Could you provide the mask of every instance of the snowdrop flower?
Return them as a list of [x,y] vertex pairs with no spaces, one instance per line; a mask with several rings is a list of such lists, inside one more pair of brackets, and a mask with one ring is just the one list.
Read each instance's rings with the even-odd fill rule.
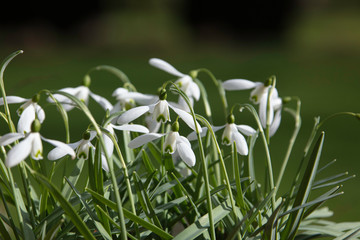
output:
[[[89,96],[98,103],[99,103],[101,107],[105,110],[111,110],[113,107],[111,103],[106,99],[105,98],[91,92],[89,88],[91,82],[90,78],[87,74],[83,81],[83,85],[75,88],[69,88],[71,87],[60,89],[59,91],[65,92],[76,97],[87,105],[89,100]],[[65,110],[68,111],[72,110],[75,106],[75,105],[70,99],[63,95],[59,94],[53,94],[54,98],[61,103]],[[50,98],[48,98],[49,103],[54,101]]]
[[[41,123],[44,121],[45,117],[45,113],[43,109],[38,105],[38,101],[40,100],[40,96],[41,95],[37,94],[32,97],[32,99],[26,99],[21,97],[15,96],[7,96],[6,99],[8,104],[25,103],[21,105],[17,111],[18,115],[20,116],[17,127],[18,132],[23,134],[27,133],[31,131],[31,125],[35,119],[36,117]],[[0,105],[4,104],[3,98],[0,98]]]
[[[121,125],[126,124],[136,119],[144,114],[148,112],[152,114],[152,118],[159,123],[164,122],[170,121],[170,117],[169,108],[171,108],[188,126],[194,130],[196,130],[196,127],[194,123],[193,117],[189,113],[170,104],[166,100],[167,96],[166,89],[161,89],[159,96],[159,100],[154,104],[146,106],[141,106],[133,108],[125,112],[118,117],[117,123]],[[197,128],[201,131],[200,125],[196,122]]]
[[[83,135],[82,139],[74,143],[68,144],[68,146],[75,150],[77,158],[87,160],[89,156],[90,149],[95,149],[91,142],[96,136],[96,131],[86,131]],[[116,126],[111,123],[104,127],[110,134],[114,135],[114,129],[122,130],[126,130],[144,133],[149,133],[148,129],[140,125],[131,124],[131,125]],[[102,132],[102,138],[103,136],[106,152],[109,156],[113,156],[114,145],[110,137],[106,134]],[[48,157],[49,160],[54,160],[59,159],[65,156],[67,154],[60,148],[55,148],[49,152]],[[101,155],[101,159],[102,167],[105,171],[109,172],[109,169],[104,150],[102,150]]]
[[[226,124],[222,126],[216,126],[212,127],[213,131],[215,132],[221,129],[225,128],[223,133],[222,136],[222,143],[226,145],[231,145],[234,141],[237,149],[237,152],[242,155],[248,155],[248,148],[246,140],[242,134],[249,136],[255,134],[256,132],[253,128],[247,125],[236,125],[235,122],[235,118],[233,114],[229,115],[227,120],[227,124]],[[197,136],[195,132],[191,132],[187,137],[190,141],[198,139],[197,138]],[[203,128],[200,136],[202,137],[206,136],[207,128]]]
[[112,96],[115,97],[118,102],[116,103],[111,111],[112,113],[124,110],[125,109],[129,109],[135,106],[135,102],[141,105],[148,105],[154,103],[155,103],[158,98],[156,95],[144,94],[137,92],[129,92],[128,89],[124,88],[118,88],[113,92]]
[[[248,80],[242,79],[231,79],[223,82],[222,85],[224,89],[230,91],[243,90],[254,89],[250,94],[250,100],[255,104],[259,104],[259,103],[264,96],[267,95],[269,87],[270,87],[272,83],[271,79],[270,79],[264,83],[260,82],[253,82]],[[275,88],[273,92],[277,91]]]
[[257,82],[253,82],[248,80],[242,79],[233,79],[222,82],[223,89],[230,91],[235,90],[241,90],[254,89],[250,94],[250,100],[255,104],[259,104],[259,115],[263,128],[266,128],[267,121],[268,101],[269,99],[269,114],[270,132],[270,136],[273,136],[277,130],[280,124],[281,120],[282,99],[278,96],[278,92],[276,88],[272,88],[270,98],[268,99],[269,92],[269,88],[271,87],[274,80],[270,77],[265,83]]
[[157,139],[161,137],[166,135],[163,150],[167,153],[171,154],[174,161],[178,155],[188,166],[193,167],[196,162],[196,158],[194,153],[191,147],[189,140],[178,133],[179,128],[179,124],[176,120],[172,126],[172,127],[170,132],[166,134],[152,133],[145,134],[138,137],[129,142],[128,147],[131,148],[136,148],[141,146],[149,142]]
[[39,132],[41,125],[39,120],[35,119],[31,126],[31,132],[26,134],[20,133],[9,133],[0,138],[0,146],[5,146],[10,144],[24,137],[24,140],[17,144],[9,151],[5,160],[5,165],[10,168],[17,165],[31,154],[32,159],[39,160],[43,158],[43,151],[42,140],[46,141],[60,149],[66,154],[70,155],[73,158],[75,158],[75,154],[74,150],[64,143],[60,142],[61,141],[47,139],[41,136]]
[[[179,78],[179,79],[174,83],[177,84],[182,91],[188,96],[191,103],[192,104],[193,104],[193,100],[194,98],[197,102],[199,100],[200,96],[200,89],[198,85],[194,82],[191,76],[184,74],[180,72],[171,65],[165,61],[157,58],[152,58],[149,60],[149,64]],[[179,100],[178,104],[182,106],[184,110],[189,111],[188,106],[181,96],[180,98],[179,96]]]
[[[269,124],[270,129],[269,134],[270,137],[274,135],[278,128],[280,124],[281,120],[282,100],[278,95],[277,91],[274,91],[270,98],[269,103]],[[268,98],[268,94],[266,94],[261,100],[259,104],[259,115],[260,121],[264,129],[265,127],[266,129],[267,121],[267,114]]]

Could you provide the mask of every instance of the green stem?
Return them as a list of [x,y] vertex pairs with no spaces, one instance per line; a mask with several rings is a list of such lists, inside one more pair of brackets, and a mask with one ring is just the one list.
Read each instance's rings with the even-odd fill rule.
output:
[[212,240],[216,239],[215,231],[214,220],[212,209],[212,204],[211,197],[209,180],[208,171],[205,155],[203,145],[201,139],[200,131],[199,131],[196,119],[196,116],[188,98],[184,92],[179,89],[177,85],[173,83],[174,84],[172,84],[179,94],[183,97],[187,104],[190,110],[190,114],[192,115],[194,122],[195,127],[195,131],[197,135],[198,142],[200,154],[201,162],[203,166],[204,179],[205,183],[205,187],[207,203],[209,220],[210,226],[210,235]]
[[0,86],[3,99],[4,106],[5,110],[6,118],[7,116],[7,121],[10,123],[9,126],[11,132],[16,132],[16,131],[13,125],[12,126],[11,116],[7,101],[3,77],[5,69],[12,59],[18,55],[23,53],[22,49],[13,53],[6,58],[2,64],[2,66],[0,72]]
[[[270,187],[272,191],[275,187],[274,182],[272,165],[270,153],[268,143],[267,145],[267,140],[258,115],[256,111],[252,105],[246,104],[241,104],[250,111],[254,117],[259,129],[260,134],[263,140],[265,152],[266,153],[267,167]],[[272,194],[272,206],[273,212],[275,209],[275,194]]]
[[291,153],[296,139],[301,126],[301,121],[300,112],[301,102],[298,98],[297,100],[297,106],[295,114],[293,114],[295,119],[295,126],[291,139],[290,139],[288,148],[279,173],[276,184],[276,187],[278,190],[282,180],[282,178],[283,176]]
[[225,119],[228,115],[228,106],[227,102],[224,88],[222,86],[221,81],[216,79],[216,78],[212,73],[212,72],[205,68],[200,68],[202,69],[193,70],[190,75],[194,75],[195,77],[199,74],[197,73],[203,72],[207,74],[213,82],[217,89],[218,89],[219,95],[220,95],[223,107]]

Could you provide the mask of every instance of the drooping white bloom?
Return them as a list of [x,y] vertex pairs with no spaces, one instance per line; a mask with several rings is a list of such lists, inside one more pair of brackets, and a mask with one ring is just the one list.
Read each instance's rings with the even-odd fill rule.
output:
[[[269,133],[270,137],[274,135],[278,128],[280,124],[281,120],[282,100],[278,95],[277,90],[276,92],[274,88],[274,91],[269,100],[269,121],[270,131]],[[259,104],[259,117],[263,128],[266,128],[267,122],[267,118],[268,94],[265,94],[263,98],[261,100]]]
[[176,121],[173,126],[177,124],[177,129],[172,126],[172,131],[166,134],[152,133],[144,134],[136,138],[129,142],[128,147],[132,148],[136,148],[141,146],[149,142],[157,139],[161,137],[166,135],[164,146],[164,152],[170,153],[174,159],[178,155],[188,166],[193,167],[196,162],[196,158],[194,153],[191,147],[189,140],[178,133],[178,124]]
[[[32,99],[26,99],[21,97],[15,96],[7,96],[6,99],[8,104],[12,104],[23,103],[19,108],[17,111],[18,115],[20,116],[17,127],[17,131],[24,134],[30,132],[31,130],[31,125],[33,121],[34,121],[36,117],[40,122],[41,123],[44,121],[45,117],[45,113],[43,109],[38,105],[39,97],[39,95],[35,95]],[[0,98],[0,105],[4,104],[3,98]]]
[[[176,84],[177,84],[182,91],[187,95],[192,105],[193,104],[193,100],[194,98],[197,102],[199,100],[200,96],[200,89],[198,85],[194,82],[191,76],[184,74],[180,72],[171,65],[165,61],[157,58],[152,58],[149,60],[149,64],[166,72],[179,78],[175,83]],[[182,106],[184,110],[188,111],[189,110],[188,106],[181,96],[180,98],[179,96],[179,100],[178,104]]]
[[[59,91],[67,93],[74,96],[87,105],[88,105],[89,97],[90,97],[94,100],[105,110],[111,110],[113,107],[111,103],[105,98],[99,95],[92,93],[89,88],[90,84],[90,79],[88,76],[84,78],[83,85],[78,87],[72,88],[71,87],[60,89]],[[61,103],[65,110],[68,111],[72,110],[75,106],[75,105],[70,99],[63,95],[59,94],[53,94],[54,98],[60,103]],[[49,96],[48,100],[49,102],[53,102],[53,101]]]
[[[89,156],[90,149],[95,149],[91,142],[96,136],[96,131],[88,131],[83,134],[83,138],[77,142],[68,144],[68,146],[75,150],[77,158],[87,160]],[[121,130],[125,130],[144,133],[149,133],[148,129],[143,126],[134,124],[128,124],[120,126],[114,125],[110,123],[104,128],[110,133],[108,134],[114,135],[114,129]],[[106,134],[102,132],[102,138],[103,136],[106,152],[110,158],[113,154],[114,146],[113,142],[110,137]],[[55,148],[49,152],[48,157],[49,160],[54,160],[59,159],[65,156],[67,154],[60,148]],[[101,159],[102,167],[105,171],[109,171],[109,169],[104,150],[102,150],[101,155]]]
[[[75,154],[74,150],[64,143],[56,140],[47,139],[41,136],[38,131],[34,131],[32,128],[33,131],[29,133],[25,134],[21,133],[9,133],[0,138],[0,146],[5,146],[10,144],[24,137],[24,140],[17,144],[9,151],[5,160],[5,165],[10,168],[17,165],[26,158],[30,155],[33,159],[38,160],[43,159],[43,151],[42,140],[46,141],[60,149],[66,154],[70,155],[73,158],[75,158]],[[40,126],[40,123],[38,122],[38,126]],[[39,127],[36,129],[34,130],[39,130]],[[35,122],[39,120],[35,120]]]
[[[193,118],[189,113],[170,104],[166,100],[166,90],[163,89],[161,93],[160,92],[160,97],[158,101],[154,104],[146,106],[141,106],[133,108],[125,112],[118,117],[117,123],[121,125],[126,124],[138,118],[144,114],[148,112],[152,115],[153,120],[159,122],[157,123],[170,121],[170,117],[169,108],[171,108],[190,128],[194,130],[196,129]],[[196,121],[197,128],[201,131],[200,125]]]
[[[228,123],[222,126],[213,126],[212,129],[215,132],[221,129],[225,128],[222,135],[222,143],[226,145],[231,145],[234,141],[237,149],[237,152],[242,155],[248,155],[248,148],[246,140],[242,134],[246,135],[244,136],[249,136],[255,134],[256,132],[253,128],[247,125],[237,125],[234,123],[234,119],[231,114],[228,119]],[[187,137],[190,141],[198,139],[197,138],[197,136],[195,132],[191,132]],[[200,136],[203,137],[205,136],[207,132],[207,128],[203,128]]]
[[[250,100],[255,104],[259,104],[259,116],[263,127],[266,128],[268,112],[269,111],[270,135],[271,137],[276,132],[280,124],[281,120],[281,116],[282,100],[278,95],[278,91],[275,87],[270,90],[271,84],[271,80],[264,83],[260,82],[253,82],[248,80],[242,79],[230,79],[222,83],[223,88],[228,91],[241,90],[253,89],[250,95]],[[270,91],[271,93],[270,98],[268,97]],[[269,102],[269,110],[268,108],[268,100]]]
[[129,106],[134,107],[136,102],[140,105],[147,105],[152,104],[156,102],[158,98],[156,95],[144,94],[137,92],[129,92],[128,89],[124,88],[118,88],[113,92],[112,96],[115,97],[118,102],[116,103],[111,111],[113,114],[113,112],[117,112],[126,109],[128,105]]

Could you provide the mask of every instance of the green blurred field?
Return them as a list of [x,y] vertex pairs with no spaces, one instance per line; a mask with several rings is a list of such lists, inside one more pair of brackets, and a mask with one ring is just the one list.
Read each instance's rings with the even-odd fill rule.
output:
[[[314,116],[326,117],[334,113],[346,111],[360,112],[360,38],[358,32],[354,35],[346,36],[343,26],[360,26],[360,18],[352,13],[338,13],[337,18],[344,22],[338,26],[326,20],[326,16],[310,15],[302,22],[295,32],[290,32],[286,43],[265,43],[258,45],[235,45],[231,43],[207,43],[182,41],[173,37],[169,40],[171,44],[163,46],[161,41],[151,39],[155,44],[126,41],[119,47],[114,48],[73,45],[49,46],[45,49],[34,47],[23,48],[24,54],[17,57],[9,66],[5,73],[5,84],[8,95],[16,95],[29,98],[40,89],[55,89],[78,86],[88,70],[99,65],[110,65],[121,69],[130,79],[140,92],[155,93],[164,81],[171,79],[170,75],[148,65],[147,60],[152,57],[159,57],[169,62],[184,73],[197,68],[207,68],[219,79],[243,78],[255,81],[263,81],[271,75],[276,75],[278,92],[282,96],[299,96],[302,101],[302,119],[303,123],[285,178],[292,179],[313,124]],[[326,133],[324,151],[321,161],[321,167],[336,158],[338,162],[328,169],[324,176],[348,171],[350,175],[360,175],[360,120],[346,116],[340,116],[326,123],[322,128]],[[360,210],[358,206],[360,177],[344,183],[344,195],[334,200],[329,201],[328,206],[335,211],[334,220],[343,221],[359,221]],[[275,178],[286,150],[286,144],[291,134],[294,122],[289,114],[283,113],[282,123],[278,132],[271,140],[271,152],[274,166]],[[97,72],[91,75],[93,80],[91,90],[95,93],[105,96],[114,103],[111,94],[114,89],[121,86],[121,82],[107,72]],[[54,107],[46,106],[47,113],[42,132],[46,137],[61,139],[65,137],[59,115]],[[224,125],[221,107],[218,103],[216,90],[207,76],[201,74],[199,77],[207,88],[213,108],[215,125]],[[72,141],[79,139],[84,129],[77,126],[85,126],[87,119],[75,110],[69,114]],[[228,93],[229,104],[248,102],[249,91]],[[257,161],[257,176],[263,176],[265,159],[259,149]],[[245,122],[253,126],[256,124],[247,112],[237,114],[237,122]],[[0,57],[4,58],[13,51],[20,49],[12,47],[0,47]],[[90,102],[91,107],[100,122],[102,111],[94,102]],[[288,186],[284,184],[279,192],[285,192]],[[142,35],[134,28],[136,39]],[[5,133],[4,124],[1,125],[1,134]],[[163,38],[169,37],[170,33],[165,31]],[[201,103],[197,103],[195,110],[201,108]],[[262,148],[259,140],[257,148]]]

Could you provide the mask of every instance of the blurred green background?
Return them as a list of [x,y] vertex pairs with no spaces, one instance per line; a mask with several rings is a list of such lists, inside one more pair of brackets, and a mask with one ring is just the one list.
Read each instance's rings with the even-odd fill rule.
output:
[[[316,116],[323,118],[337,112],[347,111],[360,112],[360,1],[336,1],[332,0],[262,2],[256,1],[235,5],[235,1],[223,1],[221,5],[202,1],[167,1],[163,0],[139,1],[91,0],[82,4],[68,1],[54,2],[39,6],[32,2],[19,6],[12,2],[0,17],[0,57],[4,58],[17,49],[21,49],[25,52],[12,62],[5,73],[5,83],[8,95],[30,97],[41,89],[55,89],[78,86],[88,70],[99,65],[111,65],[124,71],[140,92],[154,93],[163,82],[173,77],[148,65],[148,59],[152,57],[162,58],[184,73],[202,67],[209,69],[219,79],[243,78],[255,81],[263,81],[276,74],[278,91],[281,96],[299,96],[302,101],[302,116],[303,124],[285,178],[292,179]],[[338,161],[321,176],[349,171],[349,175],[360,175],[360,120],[346,116],[341,116],[326,123],[322,129],[326,131],[324,151],[321,162],[322,166],[334,159]],[[344,221],[359,221],[360,209],[358,205],[360,177],[344,183],[345,194],[327,204],[335,213],[333,220]],[[290,114],[284,113],[279,132],[271,140],[271,151],[276,177],[286,149],[284,145],[290,137],[294,122]],[[114,103],[111,94],[114,89],[121,86],[119,81],[109,73],[97,72],[92,75],[92,91],[105,96]],[[46,107],[47,115],[42,131],[45,136],[64,140],[61,122],[56,121],[60,116],[53,107]],[[199,76],[209,90],[216,125],[223,125],[222,109],[216,98],[217,92],[209,79],[204,75]],[[83,123],[86,119],[75,110],[70,115],[72,140],[77,140],[81,136]],[[248,102],[249,91],[228,93],[229,103]],[[256,126],[248,113],[238,113],[237,120]],[[263,175],[264,160],[259,152],[257,177]],[[99,117],[103,114],[98,106],[91,101],[91,107]],[[288,184],[283,184],[281,191],[287,191]],[[7,130],[1,126],[2,135]]]

